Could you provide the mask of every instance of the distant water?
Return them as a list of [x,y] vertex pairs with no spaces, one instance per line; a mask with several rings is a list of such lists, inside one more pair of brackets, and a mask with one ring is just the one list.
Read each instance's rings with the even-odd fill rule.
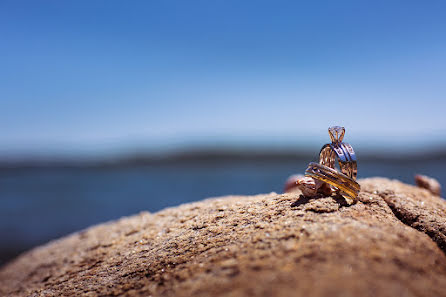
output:
[[[308,162],[304,161],[293,162],[281,161],[256,162],[251,161],[194,163],[169,164],[145,166],[128,166],[104,168],[64,168],[6,169],[0,171],[0,263],[31,247],[95,224],[144,211],[154,212],[167,207],[215,196],[237,194],[243,195],[274,192],[281,192],[284,182],[290,174],[303,173]],[[359,178],[374,176],[381,176],[398,179],[411,184],[415,173],[422,173],[435,177],[446,186],[446,161],[424,161],[420,162],[412,161],[366,161],[359,163]]]

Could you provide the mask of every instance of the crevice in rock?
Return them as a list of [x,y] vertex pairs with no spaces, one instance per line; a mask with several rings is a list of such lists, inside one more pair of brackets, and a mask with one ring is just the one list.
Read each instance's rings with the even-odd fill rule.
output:
[[439,249],[446,255],[446,243],[445,238],[446,236],[442,236],[432,228],[430,228],[419,222],[420,215],[411,213],[408,211],[403,211],[390,201],[390,198],[395,194],[392,192],[376,192],[374,193],[381,197],[386,204],[390,209],[396,218],[404,224],[416,230],[429,236],[432,241],[435,242]]
[[337,209],[331,208],[322,208],[315,207],[311,208],[308,208],[304,210],[308,212],[319,213],[332,213],[339,210],[336,208]]

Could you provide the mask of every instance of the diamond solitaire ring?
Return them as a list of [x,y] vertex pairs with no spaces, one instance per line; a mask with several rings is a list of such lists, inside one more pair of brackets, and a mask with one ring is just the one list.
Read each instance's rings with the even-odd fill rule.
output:
[[331,139],[332,143],[325,144],[322,148],[320,152],[320,158],[319,163],[328,167],[335,169],[335,162],[337,158],[338,164],[340,169],[343,174],[355,180],[357,176],[357,162],[355,153],[351,145],[342,141],[344,137],[345,133],[345,128],[338,126],[333,126],[328,129],[329,135]]

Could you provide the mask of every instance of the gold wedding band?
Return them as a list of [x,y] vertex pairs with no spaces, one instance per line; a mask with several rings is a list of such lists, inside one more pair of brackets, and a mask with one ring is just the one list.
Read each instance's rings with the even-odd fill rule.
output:
[[305,172],[305,176],[311,177],[327,183],[334,187],[338,189],[340,194],[351,202],[355,202],[359,193],[360,189],[360,185],[355,181],[349,177],[342,173],[334,169],[327,166],[312,162],[310,162]]

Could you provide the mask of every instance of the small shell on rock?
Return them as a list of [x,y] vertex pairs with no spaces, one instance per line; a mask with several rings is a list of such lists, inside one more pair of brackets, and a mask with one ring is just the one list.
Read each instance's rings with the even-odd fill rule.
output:
[[310,177],[303,177],[296,181],[297,187],[301,190],[303,195],[307,197],[312,197],[317,196],[318,192],[318,187],[319,189],[320,184]]
[[417,186],[426,189],[432,193],[433,194],[439,196],[441,196],[441,184],[434,178],[429,177],[424,175],[417,175],[419,174],[415,175],[415,182]]
[[333,188],[328,184],[322,181],[308,177],[303,175],[297,174],[289,177],[285,184],[284,191],[285,193],[292,192],[297,191],[295,190],[300,190],[304,196],[309,197],[314,197],[320,194],[326,196],[330,196],[334,192],[335,192]]
[[325,196],[331,196],[334,191],[335,193],[335,191],[332,187],[332,186],[327,183],[320,181],[316,181],[320,183],[320,185],[318,187],[318,192],[324,195]]
[[298,188],[296,182],[302,178],[304,177],[304,175],[298,174],[294,175],[292,175],[286,180],[284,188],[284,193],[292,192],[297,190]]

